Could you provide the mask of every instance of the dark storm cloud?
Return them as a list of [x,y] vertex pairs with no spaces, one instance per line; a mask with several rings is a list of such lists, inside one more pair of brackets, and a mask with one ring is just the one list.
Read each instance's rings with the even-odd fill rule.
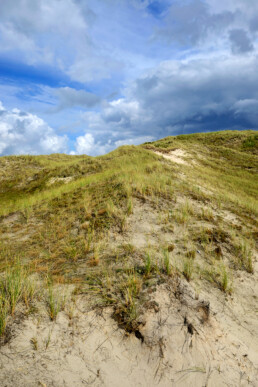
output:
[[165,62],[145,76],[135,81],[131,87],[127,90],[128,94],[126,98],[118,100],[105,109],[101,113],[87,116],[89,127],[93,123],[95,129],[103,130],[114,135],[141,136],[147,135],[156,138],[172,134],[186,133],[227,129],[258,129],[258,75],[257,71],[258,65],[257,57],[241,57],[236,62],[235,57],[222,57],[215,62],[212,58],[204,60],[195,60],[181,64],[174,61]]
[[[171,128],[185,128],[191,123],[191,131],[194,125],[197,130],[236,128],[244,125],[258,128],[258,122],[253,120],[253,115],[257,108],[253,101],[258,101],[258,75],[256,70],[258,65],[257,58],[248,59],[244,58],[236,64],[233,58],[222,58],[217,61],[210,60],[194,61],[179,65],[172,62],[165,64],[149,78],[154,77],[156,84],[152,89],[146,87],[146,79],[137,80],[134,92],[141,106],[152,118],[153,123],[158,127]],[[245,100],[245,109],[238,109]]]

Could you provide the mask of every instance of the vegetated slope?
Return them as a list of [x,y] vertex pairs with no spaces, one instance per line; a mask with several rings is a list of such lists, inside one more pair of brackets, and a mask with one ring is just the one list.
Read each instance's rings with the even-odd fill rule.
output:
[[225,131],[221,132],[170,137],[140,146],[124,146],[102,157],[54,155],[48,156],[13,156],[0,158],[0,214],[1,242],[0,329],[3,345],[0,351],[1,382],[8,386],[61,385],[125,385],[198,386],[203,385],[216,386],[257,385],[258,353],[258,340],[257,238],[258,134],[253,131]]

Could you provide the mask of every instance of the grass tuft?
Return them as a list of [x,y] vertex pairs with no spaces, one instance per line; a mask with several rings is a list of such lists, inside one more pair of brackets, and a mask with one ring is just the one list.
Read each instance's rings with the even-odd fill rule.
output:
[[8,267],[0,279],[0,337],[4,334],[6,329],[8,318],[9,316],[13,317],[15,313],[18,304],[23,302],[28,309],[34,297],[35,293],[35,285],[29,277],[28,271],[19,263],[15,263],[13,267]]
[[193,260],[188,258],[185,258],[183,262],[183,268],[182,272],[184,276],[188,282],[192,279],[194,266],[193,264]]
[[60,294],[58,289],[54,287],[52,281],[49,281],[48,284],[47,304],[47,305],[49,316],[52,321],[56,320],[57,315],[60,311],[64,310],[66,299],[66,298],[64,294]]

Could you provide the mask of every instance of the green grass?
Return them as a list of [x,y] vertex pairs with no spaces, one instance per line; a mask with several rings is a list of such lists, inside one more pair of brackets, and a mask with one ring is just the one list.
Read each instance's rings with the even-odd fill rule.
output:
[[182,272],[184,276],[188,282],[192,279],[194,267],[193,260],[189,258],[185,258],[183,262],[183,267]]
[[47,307],[50,319],[53,320],[51,321],[56,320],[56,318],[59,312],[64,309],[66,298],[64,294],[60,294],[60,289],[54,288],[53,285],[52,281],[48,281],[48,285],[47,302]]
[[17,305],[20,303],[24,303],[27,308],[28,308],[33,299],[35,292],[35,286],[33,282],[29,277],[28,271],[17,262],[13,267],[8,267],[2,275],[0,279],[0,337],[4,334],[9,316],[13,317],[16,311]]
[[202,270],[202,274],[205,279],[214,284],[222,291],[226,293],[232,294],[232,279],[230,275],[229,269],[222,263],[217,264],[213,262],[213,265]]
[[[185,135],[173,137],[168,137],[153,143],[143,145],[149,149],[163,149],[167,152],[178,147],[196,155],[199,163],[193,168],[182,167],[187,177],[189,189],[191,190],[191,185],[198,183],[201,186],[212,191],[217,200],[222,202],[229,208],[239,209],[243,214],[246,210],[251,215],[258,215],[258,205],[257,201],[258,181],[257,177],[258,167],[258,156],[257,134],[253,131],[224,131],[220,132]],[[253,145],[249,147],[244,144],[249,144]]]

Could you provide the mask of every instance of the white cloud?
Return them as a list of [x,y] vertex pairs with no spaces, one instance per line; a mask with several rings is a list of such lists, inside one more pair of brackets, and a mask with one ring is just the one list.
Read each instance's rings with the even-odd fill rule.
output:
[[114,140],[114,138],[108,138],[108,134],[102,141],[96,141],[94,137],[91,133],[86,133],[85,135],[77,137],[75,143],[75,149],[69,153],[72,155],[81,154],[85,154],[93,156],[105,154],[113,150],[118,147],[125,145],[138,145],[145,142],[154,140],[154,138],[150,136],[146,136],[138,137],[128,138],[121,140]]
[[112,143],[111,145],[111,140],[107,141],[107,143],[103,144],[99,142],[95,142],[95,140],[92,134],[90,133],[86,133],[85,135],[77,137],[76,139],[75,146],[75,150],[70,152],[70,154],[85,154],[94,156],[97,155],[104,154],[110,151],[116,147]]
[[77,137],[76,142],[76,153],[79,154],[88,154],[92,152],[95,145],[94,141],[94,137],[89,133],[90,134],[84,134],[86,135]]
[[0,2],[0,52],[11,52],[19,55],[19,59],[31,65],[35,65],[44,63],[58,68],[76,81],[83,82],[93,81],[109,78],[124,67],[120,60],[115,58],[108,47],[99,40],[94,38],[94,34],[91,27],[98,19],[92,9],[81,0],[10,0]]
[[130,138],[127,139],[115,141],[115,147],[117,147],[125,145],[137,145],[141,144],[145,142],[149,142],[154,140],[154,137],[150,136],[144,136],[140,137]]
[[12,109],[11,111],[5,110],[0,101],[0,155],[21,154],[45,154],[61,152],[65,152],[67,149],[67,136],[59,136],[55,134],[54,130],[45,123],[42,119],[35,115],[23,112],[18,109]]
[[[80,41],[80,47],[87,44],[88,35],[87,24],[85,19],[82,15],[78,6],[71,0],[58,1],[58,0],[10,0],[7,2],[1,2],[0,6],[1,38],[1,51],[15,51],[20,53],[20,57],[30,64],[40,62],[55,63],[56,57],[59,47],[63,47],[64,39],[67,48],[75,49]],[[66,58],[65,57],[66,53],[64,49],[63,52],[59,52],[59,59],[61,67],[65,65]]]

